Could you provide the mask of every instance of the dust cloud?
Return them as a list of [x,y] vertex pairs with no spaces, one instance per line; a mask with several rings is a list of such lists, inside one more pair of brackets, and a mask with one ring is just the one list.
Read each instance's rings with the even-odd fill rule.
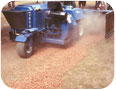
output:
[[85,14],[83,19],[80,21],[78,27],[79,25],[78,29],[80,30],[83,29],[83,35],[86,36],[84,35],[98,34],[105,34],[105,25],[106,19],[105,18],[105,14],[100,13],[96,12],[98,13],[91,13]]

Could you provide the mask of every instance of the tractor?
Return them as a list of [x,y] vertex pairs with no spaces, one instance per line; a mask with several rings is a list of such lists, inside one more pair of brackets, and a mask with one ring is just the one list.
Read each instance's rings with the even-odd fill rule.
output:
[[[66,45],[70,43],[74,38],[75,34],[77,35],[77,38],[81,37],[83,34],[83,29],[78,29],[78,24],[81,19],[83,19],[84,15],[84,13],[90,13],[90,11],[88,10],[83,10],[79,8],[75,8],[67,5],[62,5],[60,1],[51,1],[41,4],[35,4],[19,5],[14,8],[14,9],[3,11],[3,13],[11,28],[9,32],[10,39],[16,42],[17,42],[16,49],[16,50],[20,57],[25,58],[32,56],[34,52],[35,44],[36,43],[46,43],[44,42],[50,43],[62,45]],[[112,12],[110,11],[102,11],[102,13],[107,12]],[[96,10],[91,10],[91,12],[96,12]]]

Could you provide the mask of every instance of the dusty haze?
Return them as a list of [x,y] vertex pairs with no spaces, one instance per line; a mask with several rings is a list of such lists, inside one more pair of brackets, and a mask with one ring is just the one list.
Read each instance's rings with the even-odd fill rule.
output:
[[89,14],[85,14],[84,19],[81,20],[79,24],[79,29],[81,29],[81,27],[84,31],[84,35],[93,34],[98,34],[103,33],[104,35],[105,29],[105,15],[100,13],[87,13]]

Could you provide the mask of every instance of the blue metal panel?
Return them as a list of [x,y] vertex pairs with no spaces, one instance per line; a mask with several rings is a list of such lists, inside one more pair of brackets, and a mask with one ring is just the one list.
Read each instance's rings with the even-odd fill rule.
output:
[[51,43],[64,45],[64,40],[51,38],[42,38],[42,42],[46,42]]
[[69,28],[68,24],[64,23],[62,23],[61,28],[61,39],[64,40],[67,36],[69,29]]
[[73,8],[75,9],[69,9],[63,10],[66,12],[72,15],[75,20],[79,20],[83,18],[84,16],[83,11],[82,10],[78,8]]
[[28,37],[32,36],[32,33],[27,34],[23,35],[24,34],[17,36],[16,35],[15,41],[18,42],[26,42],[26,41]]
[[28,38],[23,35],[20,35],[16,37],[15,40],[17,42],[26,42],[27,39]]
[[46,37],[42,38],[42,42],[54,43],[55,44],[65,45],[69,43],[72,39],[72,37],[68,38],[70,39],[61,40],[63,39],[50,38],[44,38]]
[[26,28],[29,28],[29,22],[28,24],[29,20],[28,18],[29,18],[28,13],[26,13],[26,14],[26,26],[27,24]]
[[41,28],[44,27],[44,19],[43,14],[46,12],[42,11],[38,11],[37,13],[36,11],[36,22],[37,28]]
[[15,10],[28,11],[32,11],[34,9],[30,6],[22,5],[18,5],[20,6],[15,7]]
[[45,30],[45,28],[32,28],[28,29],[25,29],[26,32],[27,30],[26,34],[29,30],[29,32],[32,32],[30,33],[37,31],[35,32],[39,32]]
[[37,12],[33,11],[33,27],[36,27],[36,13]]
[[74,9],[73,10],[74,16],[76,20],[79,20],[83,18],[84,16],[82,9],[76,8]]

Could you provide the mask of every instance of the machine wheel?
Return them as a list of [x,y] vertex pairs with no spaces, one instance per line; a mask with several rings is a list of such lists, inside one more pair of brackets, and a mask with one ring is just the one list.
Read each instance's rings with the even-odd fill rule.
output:
[[31,38],[27,39],[28,40],[24,43],[20,42],[18,42],[16,47],[17,53],[18,53],[20,57],[24,58],[28,58],[29,57],[33,54],[34,48],[32,41],[32,38]]

